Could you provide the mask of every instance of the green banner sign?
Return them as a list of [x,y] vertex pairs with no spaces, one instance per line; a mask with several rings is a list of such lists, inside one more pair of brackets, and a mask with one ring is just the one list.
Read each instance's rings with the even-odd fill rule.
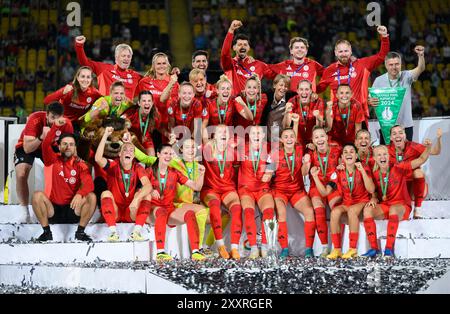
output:
[[402,104],[406,89],[402,87],[396,87],[394,88],[369,88],[370,97],[377,98],[379,99],[379,104],[375,108],[376,115],[380,124],[382,134],[384,138],[387,145],[390,144],[390,130],[396,123],[399,112]]

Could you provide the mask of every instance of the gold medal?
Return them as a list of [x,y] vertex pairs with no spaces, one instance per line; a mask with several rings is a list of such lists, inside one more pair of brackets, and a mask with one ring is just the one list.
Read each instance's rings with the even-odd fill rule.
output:
[[224,173],[221,173],[220,176],[222,179],[224,177]]
[[387,198],[385,194],[382,198],[382,201],[386,201]]
[[127,191],[125,194],[126,197],[129,197],[129,193]]

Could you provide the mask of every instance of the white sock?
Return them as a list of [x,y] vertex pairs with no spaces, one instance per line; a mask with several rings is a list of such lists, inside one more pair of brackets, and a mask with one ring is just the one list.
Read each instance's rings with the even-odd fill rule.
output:
[[135,225],[133,231],[134,232],[140,233],[141,229],[142,231],[142,226],[140,225]]
[[116,227],[117,226],[109,226],[108,229],[112,232],[110,233],[117,232]]
[[222,239],[218,240],[216,240],[217,246],[219,247],[220,246],[224,246],[224,240]]
[[158,249],[157,252],[157,254],[165,252],[164,249]]
[[238,249],[239,247],[239,245],[237,244],[231,244],[231,249]]
[[192,254],[199,252],[199,250],[195,249],[193,251],[192,249]]

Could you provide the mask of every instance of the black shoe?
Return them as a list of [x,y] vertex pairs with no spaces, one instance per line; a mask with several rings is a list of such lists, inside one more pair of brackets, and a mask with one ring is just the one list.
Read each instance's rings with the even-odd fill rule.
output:
[[53,232],[43,232],[39,237],[37,240],[39,242],[44,242],[53,240],[52,233]]
[[79,232],[77,231],[75,234],[75,239],[77,240],[91,242],[92,240],[92,238],[83,231]]

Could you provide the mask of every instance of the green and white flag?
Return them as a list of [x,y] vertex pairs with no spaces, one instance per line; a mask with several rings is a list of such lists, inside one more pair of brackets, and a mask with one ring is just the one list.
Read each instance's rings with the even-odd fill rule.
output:
[[390,144],[390,130],[396,123],[399,112],[402,104],[406,89],[402,87],[397,87],[393,88],[369,88],[370,97],[377,98],[379,99],[379,104],[375,108],[376,115],[380,124],[381,129],[386,145]]

